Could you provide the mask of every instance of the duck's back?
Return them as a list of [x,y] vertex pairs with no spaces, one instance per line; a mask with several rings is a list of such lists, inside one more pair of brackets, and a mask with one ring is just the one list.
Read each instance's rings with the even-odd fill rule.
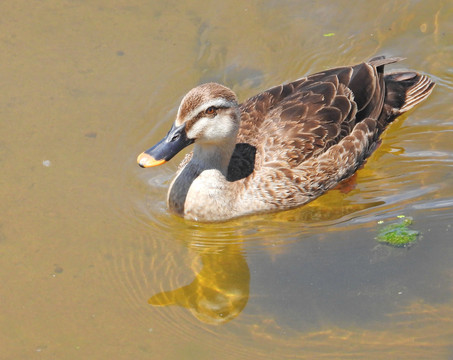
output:
[[402,59],[380,57],[358,65],[331,69],[265,91],[249,99],[241,105],[241,124],[237,140],[238,145],[229,167],[230,181],[243,180],[244,202],[259,198],[259,203],[273,203],[278,209],[293,207],[313,199],[354,173],[375,148],[380,135],[391,121],[427,97],[435,84],[428,78],[415,72],[398,72],[384,76],[384,66]]

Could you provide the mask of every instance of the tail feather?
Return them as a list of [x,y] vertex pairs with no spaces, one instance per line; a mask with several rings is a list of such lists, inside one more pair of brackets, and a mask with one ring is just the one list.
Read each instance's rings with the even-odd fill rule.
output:
[[432,80],[425,75],[421,75],[418,82],[413,86],[409,88],[406,94],[406,100],[404,106],[400,110],[400,112],[405,112],[425,99],[429,96],[433,89],[435,84]]
[[393,118],[407,111],[428,97],[436,84],[428,77],[414,72],[396,72],[396,73],[385,74],[385,82],[387,91],[384,103],[393,116]]
[[384,68],[384,65],[386,65],[405,60],[405,58],[399,57],[395,57],[387,58],[384,56],[378,56],[371,59],[367,62],[368,64],[373,66],[376,67],[378,72],[383,72]]

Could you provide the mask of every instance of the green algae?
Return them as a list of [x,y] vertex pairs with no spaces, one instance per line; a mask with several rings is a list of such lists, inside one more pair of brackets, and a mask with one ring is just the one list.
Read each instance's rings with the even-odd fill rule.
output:
[[378,242],[387,244],[396,247],[408,247],[412,245],[417,239],[419,235],[418,231],[410,229],[409,226],[413,223],[413,219],[411,217],[407,217],[400,215],[402,216],[398,216],[399,221],[385,226],[379,230],[378,236],[376,238]]

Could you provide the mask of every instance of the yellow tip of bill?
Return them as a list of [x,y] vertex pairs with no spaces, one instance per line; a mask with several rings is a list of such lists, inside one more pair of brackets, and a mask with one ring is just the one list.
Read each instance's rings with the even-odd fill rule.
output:
[[159,160],[154,159],[151,155],[145,153],[141,153],[137,158],[137,163],[142,167],[146,168],[160,165],[166,162],[167,161],[163,159]]

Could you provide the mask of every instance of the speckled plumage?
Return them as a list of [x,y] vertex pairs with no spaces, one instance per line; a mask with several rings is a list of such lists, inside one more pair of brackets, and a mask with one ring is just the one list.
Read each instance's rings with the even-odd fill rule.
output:
[[[423,100],[431,93],[434,83],[427,77],[414,72],[397,72],[384,75],[384,66],[402,59],[378,57],[368,62],[353,66],[339,67],[308,76],[287,84],[274,87],[255,96],[236,106],[236,97],[232,91],[218,84],[204,84],[190,91],[182,101],[175,124],[186,127],[185,132],[195,140],[195,150],[185,158],[169,191],[168,204],[171,211],[190,219],[202,221],[217,221],[254,213],[281,210],[297,207],[314,199],[353,174],[378,145],[379,137],[391,121]],[[214,140],[207,135],[210,124],[209,120],[237,123],[238,129],[228,130],[233,134],[230,139]],[[223,98],[228,105],[215,107],[215,114],[208,115],[202,105]]]

